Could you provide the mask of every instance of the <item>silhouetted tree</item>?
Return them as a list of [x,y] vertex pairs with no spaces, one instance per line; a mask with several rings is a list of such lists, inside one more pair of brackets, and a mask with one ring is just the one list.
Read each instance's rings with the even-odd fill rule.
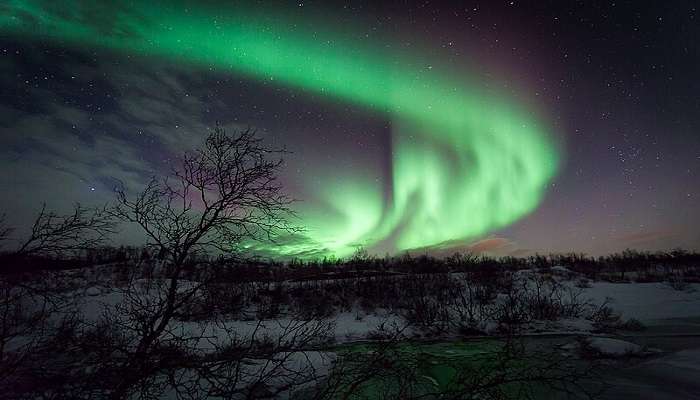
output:
[[125,221],[138,224],[150,240],[149,245],[154,246],[167,260],[172,274],[177,275],[178,269],[188,257],[198,252],[209,250],[234,251],[244,240],[271,239],[278,232],[296,230],[288,223],[288,218],[292,213],[289,207],[291,200],[283,194],[276,176],[283,162],[281,158],[271,160],[270,156],[280,155],[285,151],[268,149],[252,130],[244,130],[232,136],[226,134],[222,127],[217,126],[202,148],[185,154],[181,164],[173,168],[171,177],[161,179],[153,178],[145,188],[133,198],[127,195],[124,188],[117,188],[118,204],[114,213]]
[[[133,322],[123,324],[125,334],[133,338],[133,344],[123,354],[124,360],[119,366],[118,380],[110,396],[115,399],[125,398],[142,383],[151,381],[154,376],[164,372],[163,351],[173,352],[176,347],[181,354],[187,354],[187,343],[197,338],[187,338],[173,333],[170,325],[174,318],[182,316],[185,306],[201,293],[200,289],[206,282],[190,285],[181,285],[182,274],[187,262],[196,255],[212,251],[235,252],[244,241],[272,239],[278,233],[295,231],[287,219],[293,214],[289,207],[291,200],[283,194],[276,176],[283,162],[280,156],[285,151],[268,149],[253,130],[245,130],[229,135],[218,125],[201,148],[184,154],[180,164],[173,167],[171,176],[164,178],[153,178],[141,192],[131,198],[123,187],[117,189],[117,205],[112,213],[124,221],[138,224],[149,239],[148,245],[154,248],[163,260],[167,283],[157,288],[158,295],[130,290],[131,299],[119,312]],[[111,321],[124,320],[111,316]]]

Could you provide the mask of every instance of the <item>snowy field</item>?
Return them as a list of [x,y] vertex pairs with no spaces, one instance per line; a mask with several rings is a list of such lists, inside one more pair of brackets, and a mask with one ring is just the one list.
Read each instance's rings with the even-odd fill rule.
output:
[[[595,360],[610,387],[600,398],[611,399],[646,398],[651,399],[700,398],[700,284],[690,283],[680,290],[665,282],[639,283],[634,282],[618,283],[588,280],[582,285],[582,277],[562,267],[555,267],[545,275],[530,270],[518,271],[506,290],[500,289],[479,306],[449,301],[451,307],[442,307],[430,296],[426,297],[428,314],[417,317],[415,310],[398,307],[371,306],[356,300],[349,309],[330,308],[331,312],[321,317],[304,318],[292,312],[292,305],[282,305],[274,317],[260,318],[262,303],[245,303],[238,312],[196,319],[174,318],[165,330],[162,339],[166,343],[187,342],[190,350],[202,354],[219,354],[233,343],[240,347],[271,346],[281,349],[266,360],[253,357],[243,364],[244,376],[235,383],[244,386],[265,376],[265,386],[294,387],[273,397],[284,398],[311,388],[333,375],[340,354],[361,344],[376,343],[390,339],[446,344],[443,356],[450,356],[449,344],[515,335],[526,342],[550,347],[561,356]],[[62,295],[87,325],[105,326],[105,315],[123,315],[107,320],[107,330],[123,324],[132,330],[135,319],[126,312],[137,303],[144,313],[158,305],[166,287],[145,279],[136,280],[127,285],[81,277],[75,279]],[[279,285],[288,291],[305,290],[306,282],[284,282],[255,289],[266,293],[277,290]],[[179,282],[178,293],[198,296],[205,288],[196,281]],[[468,331],[458,320],[468,312],[478,315],[480,320],[470,323]],[[32,342],[31,332],[8,341],[10,347]],[[504,331],[504,324],[513,314],[520,316],[516,331]],[[452,297],[464,297],[476,289],[467,283],[460,292],[452,293]],[[317,285],[343,286],[343,280],[327,279]],[[466,282],[468,275],[456,273],[449,278],[459,282]],[[165,390],[159,398],[179,398],[176,392]],[[311,307],[325,302],[325,297],[312,298]],[[440,377],[426,377],[437,383]],[[430,313],[440,313],[440,319]]]
[[[525,325],[522,336],[568,335],[572,338],[568,346],[569,351],[579,345],[573,338],[584,335],[589,349],[595,351],[597,355],[614,363],[607,376],[613,387],[604,394],[604,398],[616,399],[637,398],[643,392],[648,399],[697,398],[700,394],[700,385],[697,378],[700,374],[700,284],[692,284],[683,290],[676,290],[664,282],[636,283],[591,282],[585,288],[576,288],[576,275],[560,279],[563,285],[580,292],[579,298],[593,307],[607,304],[622,321],[632,319],[640,321],[647,329],[637,332],[597,332],[592,321],[584,316],[553,321],[533,321]],[[357,308],[350,311],[334,313],[326,319],[330,324],[330,342],[337,345],[371,341],[374,333],[388,327],[406,326],[407,322],[400,314],[386,309],[377,309],[371,312]],[[224,332],[235,331],[243,337],[251,336],[256,329],[258,334],[268,337],[277,337],[284,334],[286,328],[300,322],[290,317],[281,316],[270,320],[229,320],[222,326],[207,326],[204,336],[217,338]],[[106,288],[93,288],[84,291],[82,311],[87,315],[98,315],[101,307],[118,304],[121,296],[119,292]],[[410,325],[405,332],[408,337],[432,340],[459,340],[457,336],[449,334],[438,336],[421,335],[419,329]],[[333,352],[318,352],[312,357],[320,370],[327,372],[333,358]],[[201,323],[180,322],[182,329],[193,331],[201,329]],[[685,337],[681,345],[677,339],[668,349],[663,346],[676,335]],[[211,340],[202,340],[200,350],[212,351]],[[487,329],[485,334],[495,333]]]

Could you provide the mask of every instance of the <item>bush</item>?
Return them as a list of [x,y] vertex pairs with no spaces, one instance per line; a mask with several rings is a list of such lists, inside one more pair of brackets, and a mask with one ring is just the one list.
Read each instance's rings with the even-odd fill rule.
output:
[[595,329],[599,332],[610,332],[614,330],[620,326],[620,316],[614,312],[612,308],[608,305],[609,299],[607,299],[604,303],[590,315],[588,319],[592,321]]
[[297,296],[292,298],[290,307],[293,313],[294,314],[306,320],[327,318],[334,314],[335,310],[331,296],[326,295],[323,291],[317,289],[299,292]]
[[676,275],[671,275],[668,280],[668,285],[673,289],[677,291],[686,291],[690,289],[690,284],[686,281],[682,275]]
[[584,277],[581,278],[576,281],[576,287],[583,289],[590,288],[592,287],[590,280]]
[[642,331],[646,329],[646,326],[640,321],[636,319],[632,318],[625,321],[625,322],[618,325],[618,329],[626,331],[630,331],[637,332]]

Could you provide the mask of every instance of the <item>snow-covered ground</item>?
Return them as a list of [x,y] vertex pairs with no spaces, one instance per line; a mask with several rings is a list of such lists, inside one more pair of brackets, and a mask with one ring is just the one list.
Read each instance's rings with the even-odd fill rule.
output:
[[693,399],[700,399],[700,348],[696,348],[679,351],[657,358],[653,358],[638,364],[625,368],[615,368],[607,372],[609,388],[604,394],[604,399],[628,400],[637,399],[664,400]]
[[636,318],[647,324],[653,324],[658,320],[679,318],[700,317],[700,284],[690,284],[688,290],[682,291],[675,290],[665,283],[619,283],[595,282],[589,288],[584,289],[584,296],[590,299],[596,304],[600,304],[609,298],[611,307],[625,318]]
[[607,337],[594,337],[586,339],[586,347],[595,352],[603,356],[619,357],[626,356],[639,356],[644,354],[643,348],[636,344],[623,340]]
[[[633,318],[642,322],[647,328],[647,332],[627,332],[624,337],[591,333],[594,325],[584,317],[531,324],[523,334],[555,334],[573,335],[588,335],[588,345],[602,355],[618,360],[616,366],[605,374],[613,386],[605,395],[605,399],[685,399],[700,398],[700,284],[692,284],[684,291],[675,290],[666,283],[624,283],[590,282],[590,287],[581,289],[581,299],[595,305],[607,304],[625,320]],[[327,320],[331,327],[330,335],[335,343],[345,343],[368,340],[383,326],[389,330],[405,325],[402,317],[386,310],[378,310],[368,313],[356,309],[350,312],[337,313]],[[225,332],[236,332],[243,338],[256,334],[274,338],[299,322],[283,316],[278,319],[266,321],[236,320],[227,321],[224,326],[207,325],[204,336],[210,338],[223,337]],[[113,306],[122,300],[121,293],[106,287],[89,287],[76,294],[82,300],[82,310],[86,316],[97,318],[103,306]],[[662,347],[658,350],[646,347],[648,332],[660,335],[674,335],[680,325],[688,339],[672,349]],[[563,283],[571,288],[575,287],[577,279],[566,270],[556,271]],[[177,322],[183,329],[194,332],[201,331],[202,325],[192,322]],[[205,351],[214,349],[210,340],[202,340],[200,348]],[[626,364],[619,360],[631,356],[638,361]],[[317,353],[319,359],[326,357],[329,353]],[[326,373],[329,364],[325,362]],[[406,331],[410,336],[414,331]]]
[[[688,290],[682,291],[675,290],[665,283],[623,283],[591,282],[590,287],[582,289],[580,298],[596,306],[606,303],[625,320],[632,318],[642,321],[647,327],[668,324],[670,320],[683,320],[695,317],[700,318],[700,284],[690,284]],[[378,330],[382,325],[389,329],[400,327],[405,324],[400,316],[382,309],[369,313],[357,309],[350,312],[340,312],[327,319],[333,323],[333,331],[331,335],[336,343],[354,342],[367,339],[369,334]],[[82,304],[81,310],[88,319],[98,319],[104,306],[113,306],[122,301],[122,295],[120,291],[104,288],[88,287],[79,294]],[[532,323],[524,333],[544,333],[573,334],[589,332],[593,329],[591,322],[582,317],[575,319],[563,319],[555,322],[547,321]],[[282,316],[277,320],[263,321],[262,327],[258,327],[258,321],[242,320],[231,320],[226,323],[226,327],[235,329],[245,336],[257,328],[272,336],[293,322],[291,318]],[[199,323],[184,323],[185,327],[191,325],[192,330],[200,330]],[[564,283],[573,287],[575,279]],[[216,335],[215,328],[211,328],[209,334]],[[414,330],[408,330],[403,333],[412,334]],[[685,329],[684,334],[691,333]],[[700,334],[699,323],[697,333]]]
[[626,333],[624,338],[592,337],[588,339],[588,344],[602,355],[612,357],[634,357],[638,361],[625,363],[619,360],[602,373],[609,387],[603,394],[601,398],[612,400],[651,399],[655,400],[700,399],[700,285],[694,283],[685,291],[675,290],[665,283],[617,283],[595,282],[583,292],[595,303],[599,304],[608,299],[611,307],[625,319],[634,318],[643,322],[647,327],[646,331],[637,333]]

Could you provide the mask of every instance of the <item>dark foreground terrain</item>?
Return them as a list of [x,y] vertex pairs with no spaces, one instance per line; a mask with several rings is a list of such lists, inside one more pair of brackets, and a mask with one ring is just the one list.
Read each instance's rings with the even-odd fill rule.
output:
[[2,273],[2,323],[0,380],[3,398],[131,398],[135,399],[270,398],[326,399],[443,398],[465,399],[540,398],[660,399],[697,398],[700,363],[700,290],[696,255],[680,252],[669,254],[628,253],[595,260],[575,255],[498,260],[460,256],[437,260],[426,257],[377,259],[360,254],[349,260],[282,264],[221,260],[192,260],[174,285],[161,263],[144,249],[102,249],[71,260],[6,257],[12,267]]

